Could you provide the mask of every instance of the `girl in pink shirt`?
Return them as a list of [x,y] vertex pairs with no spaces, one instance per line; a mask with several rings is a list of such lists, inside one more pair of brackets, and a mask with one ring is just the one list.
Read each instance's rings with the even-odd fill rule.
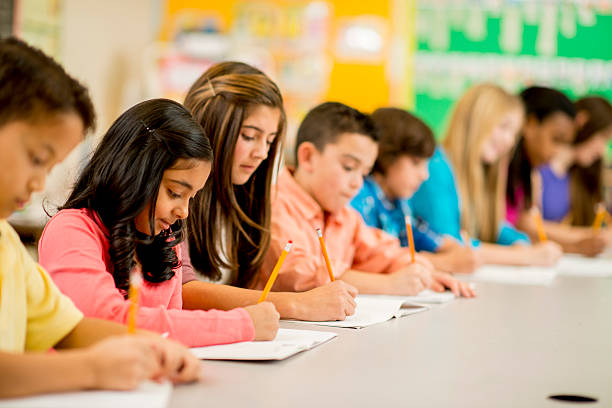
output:
[[[39,244],[39,258],[61,291],[68,295],[86,316],[126,322],[130,302],[126,299],[130,272],[135,269],[144,276],[137,319],[137,327],[165,333],[191,347],[251,340],[255,338],[255,324],[264,315],[266,323],[278,315],[270,303],[227,311],[182,310],[182,278],[181,255],[177,245],[184,239],[183,220],[187,217],[190,199],[203,187],[211,171],[212,150],[199,125],[184,107],[170,100],[156,99],[137,104],[119,117],[108,131],[80,176],[67,202],[46,226]],[[277,327],[272,327],[265,338],[274,337]]]

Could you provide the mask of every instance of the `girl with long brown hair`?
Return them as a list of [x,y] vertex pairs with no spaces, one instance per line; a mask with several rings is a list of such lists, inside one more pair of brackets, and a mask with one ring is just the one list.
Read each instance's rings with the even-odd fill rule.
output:
[[[193,265],[192,272],[184,274],[183,287],[184,308],[229,309],[255,303],[260,295],[260,291],[250,290],[262,265],[263,257],[270,245],[270,220],[273,189],[273,178],[278,169],[286,128],[286,118],[281,94],[277,86],[262,72],[246,64],[234,62],[226,62],[211,67],[192,86],[185,99],[185,105],[202,126],[205,134],[209,137],[215,154],[213,171],[205,189],[194,198],[188,222],[189,236],[188,245],[183,246],[192,259],[182,261],[186,271]],[[356,290],[343,282],[335,282],[316,289],[300,293],[279,292],[270,294],[268,300],[275,304],[281,317],[310,320],[342,319],[353,313]],[[197,279],[195,271],[199,272],[202,279]]]

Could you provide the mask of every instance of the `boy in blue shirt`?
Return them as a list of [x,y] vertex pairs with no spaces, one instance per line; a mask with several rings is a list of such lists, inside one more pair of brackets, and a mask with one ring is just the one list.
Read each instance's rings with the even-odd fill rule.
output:
[[[356,197],[351,201],[351,205],[359,211],[368,225],[381,229],[399,239],[402,246],[408,246],[408,242],[405,218],[412,213],[409,203],[409,199],[429,176],[428,163],[435,150],[435,141],[431,129],[419,119],[408,112],[394,108],[380,108],[371,115],[380,132],[379,153],[371,175],[364,180],[364,185]],[[481,263],[477,252],[463,246],[453,237],[440,234],[431,229],[426,221],[418,217],[411,217],[412,221],[415,249],[430,259],[436,268],[444,271],[466,273],[472,272]]]

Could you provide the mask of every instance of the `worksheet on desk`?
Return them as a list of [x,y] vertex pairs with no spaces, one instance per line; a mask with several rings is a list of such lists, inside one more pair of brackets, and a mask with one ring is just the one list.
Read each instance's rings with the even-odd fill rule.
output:
[[338,335],[336,333],[307,330],[299,330],[280,328],[274,340],[270,341],[254,341],[212,346],[205,347],[191,348],[191,352],[197,357],[201,359],[224,360],[281,360],[300,352],[311,349],[332,339]]
[[558,272],[557,268],[553,267],[514,266],[502,265],[484,265],[471,274],[455,274],[454,276],[464,281],[485,282],[491,282],[509,284],[548,286],[552,284]]
[[412,303],[405,297],[388,296],[380,295],[358,295],[355,299],[357,306],[353,315],[348,317],[342,321],[299,321],[300,323],[347,328],[363,328],[374,324],[381,323],[396,317],[400,317],[425,311],[428,307],[423,305]]
[[168,382],[161,384],[151,382],[145,382],[138,389],[131,391],[92,391],[72,392],[40,395],[31,397],[0,400],[0,408],[81,408],[85,407],[90,408],[132,408],[136,407],[157,408],[167,408],[172,390],[172,384]]
[[607,254],[595,257],[588,257],[572,254],[566,254],[561,258],[556,267],[560,275],[571,276],[594,277],[612,277],[612,258]]

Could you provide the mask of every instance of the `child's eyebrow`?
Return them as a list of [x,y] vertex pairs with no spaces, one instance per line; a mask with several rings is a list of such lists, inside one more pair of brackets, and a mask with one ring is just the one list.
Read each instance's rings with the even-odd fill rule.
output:
[[167,180],[170,182],[172,182],[181,185],[185,187],[190,190],[193,190],[193,186],[187,182],[180,180],[172,179]]
[[361,160],[357,157],[351,154],[347,153],[346,153],[342,155],[342,157],[347,158],[353,160],[359,164],[361,164]]
[[42,147],[49,151],[50,155],[55,156],[55,151],[52,146],[46,143],[43,143]]
[[[256,126],[252,125],[244,125],[241,127],[246,128],[253,129],[259,132],[260,133],[264,133],[264,131],[260,128]],[[276,130],[275,132],[272,132],[268,135],[277,135],[278,132]]]

